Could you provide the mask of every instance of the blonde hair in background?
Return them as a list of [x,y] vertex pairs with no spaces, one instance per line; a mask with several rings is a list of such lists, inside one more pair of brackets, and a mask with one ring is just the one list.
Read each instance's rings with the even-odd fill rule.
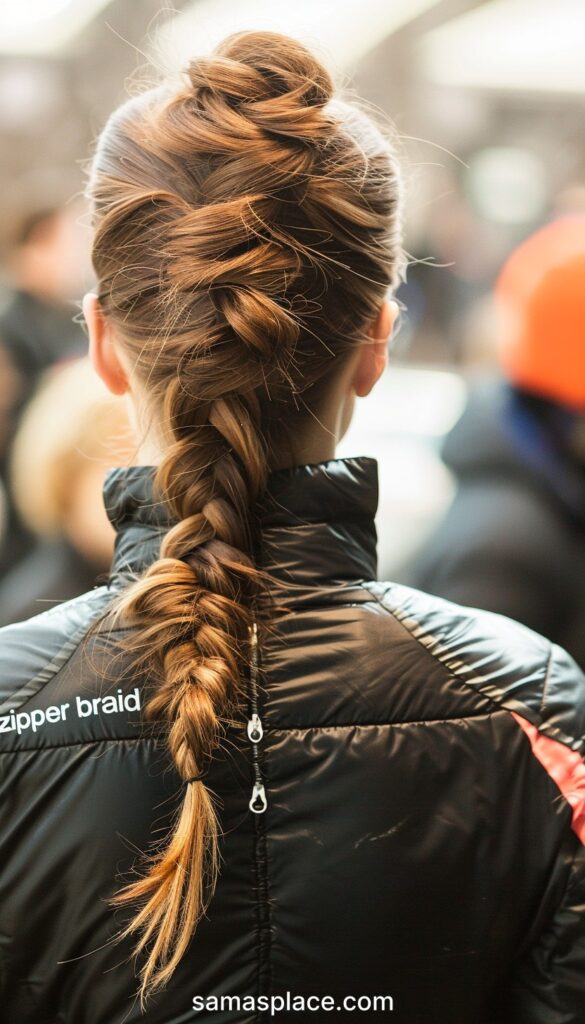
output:
[[105,474],[108,467],[129,461],[134,455],[135,443],[129,423],[126,403],[123,399],[112,396],[94,372],[87,357],[59,364],[46,372],[24,413],[14,440],[11,458],[11,481],[14,498],[19,512],[27,526],[38,536],[49,539],[61,537],[68,510],[73,479],[86,467],[89,460],[102,466]]

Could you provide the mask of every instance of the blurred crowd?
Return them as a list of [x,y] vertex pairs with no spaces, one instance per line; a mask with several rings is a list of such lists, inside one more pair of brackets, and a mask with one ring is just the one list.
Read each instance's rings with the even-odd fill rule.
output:
[[561,644],[585,666],[585,395],[585,214],[564,216],[542,227],[517,247],[504,264],[494,286],[494,336],[497,372],[481,374],[470,387],[464,413],[442,443],[442,459],[455,475],[457,487],[453,501],[405,573],[409,583],[457,602],[508,615]]
[[59,208],[41,208],[30,212],[14,238],[5,269],[0,319],[0,625],[24,619],[92,588],[107,573],[113,549],[113,531],[100,498],[105,469],[126,459],[130,451],[130,430],[124,401],[113,399],[93,372],[86,357],[87,340],[77,303],[72,299],[82,284],[79,271],[87,262],[85,234],[79,230],[80,204]]
[[[467,400],[462,414],[443,439],[440,456],[455,480],[454,497],[403,565],[382,567],[405,582],[455,601],[509,615],[566,647],[585,666],[585,411],[585,213],[579,209],[584,192],[577,190],[571,200],[508,252],[473,234],[473,223],[462,214],[442,224],[429,223],[428,245],[437,264],[430,275],[414,258],[400,296],[407,310],[401,355],[414,365],[448,362],[466,382]],[[20,225],[4,265],[0,319],[0,624],[27,618],[105,581],[115,539],[102,502],[101,490],[106,468],[133,460],[133,443],[124,400],[108,395],[88,365],[86,332],[81,318],[79,267],[87,265],[86,236],[77,230],[83,211],[79,205],[33,209]],[[381,538],[393,529],[391,509],[384,508],[377,522]]]

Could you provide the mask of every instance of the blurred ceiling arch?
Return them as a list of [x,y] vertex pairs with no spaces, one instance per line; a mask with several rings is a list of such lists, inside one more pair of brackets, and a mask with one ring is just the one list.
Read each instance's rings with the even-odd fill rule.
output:
[[488,3],[467,11],[460,17],[438,27],[421,41],[424,74],[432,81],[458,87],[490,90],[546,93],[554,95],[574,93],[582,97],[585,90],[585,3],[581,0],[492,0]]

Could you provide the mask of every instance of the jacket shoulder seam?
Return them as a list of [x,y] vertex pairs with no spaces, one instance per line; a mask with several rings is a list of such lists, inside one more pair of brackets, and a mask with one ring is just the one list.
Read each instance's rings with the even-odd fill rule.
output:
[[[415,634],[406,621],[398,616],[393,609],[387,606],[376,592],[364,583],[364,588],[372,595],[377,602],[405,628],[410,636],[419,644],[421,648],[443,667],[451,680],[463,683],[467,688],[473,692],[479,691],[484,698],[490,703],[493,709],[502,710],[508,710],[503,702],[497,700],[485,690],[482,678],[474,674],[472,668],[466,663],[462,662],[468,673],[472,674],[470,679],[460,675],[442,658],[438,652],[432,650],[423,643],[420,637]],[[387,587],[385,593],[391,592],[392,586],[391,582]]]
[[[27,679],[11,694],[0,703],[0,711],[3,712],[25,707],[28,702],[53,679],[62,671],[78,648],[85,635],[92,624],[98,620],[103,611],[100,603],[97,613],[84,622],[70,635],[65,637],[62,643],[38,672],[33,676]],[[55,607],[49,614],[56,612],[59,606]]]
[[[452,667],[441,655],[441,651],[433,650],[425,644],[408,623],[397,614],[396,610],[385,604],[381,597],[368,587],[367,589],[388,613],[394,616],[423,648],[450,673],[451,678],[461,682],[470,689],[478,692],[495,707],[521,714],[544,734],[556,739],[572,749],[582,751],[583,743],[578,734],[564,731],[551,721],[547,721],[544,716],[546,701],[549,693],[555,665],[555,652],[559,647],[544,637],[538,637],[547,645],[543,650],[539,665],[542,674],[540,684],[545,689],[537,695],[538,702],[531,705],[515,698],[513,694],[498,694],[492,695],[489,691],[489,681],[477,674],[472,666],[459,658]],[[419,623],[414,623],[420,627],[421,634],[433,638],[431,634]],[[439,646],[445,651],[448,641],[438,641]],[[386,586],[385,594],[392,590],[393,585],[390,581]],[[521,624],[515,623],[518,629],[522,629]]]
[[552,674],[554,647],[550,642],[549,651],[545,672],[542,695],[539,707],[539,713],[542,719],[545,717],[546,703],[548,695],[548,688]]

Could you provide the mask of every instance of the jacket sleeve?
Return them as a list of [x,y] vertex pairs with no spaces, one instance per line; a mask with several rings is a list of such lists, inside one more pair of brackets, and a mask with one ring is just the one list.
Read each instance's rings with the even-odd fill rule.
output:
[[512,978],[506,1022],[517,1024],[583,1024],[585,1020],[585,846],[580,843],[575,854],[562,900],[547,927],[536,942],[518,963]]
[[[526,734],[534,756],[556,787],[559,796],[554,800],[555,814],[543,816],[542,826],[549,834],[563,821],[555,861],[549,865],[549,886],[555,897],[546,898],[546,914],[513,967],[510,992],[510,1024],[585,1024],[585,759],[585,677],[568,653],[553,643],[550,652],[543,684],[532,694],[532,712],[537,711],[541,723],[536,727],[520,714],[513,712],[513,716]],[[556,813],[563,804],[569,816]]]

